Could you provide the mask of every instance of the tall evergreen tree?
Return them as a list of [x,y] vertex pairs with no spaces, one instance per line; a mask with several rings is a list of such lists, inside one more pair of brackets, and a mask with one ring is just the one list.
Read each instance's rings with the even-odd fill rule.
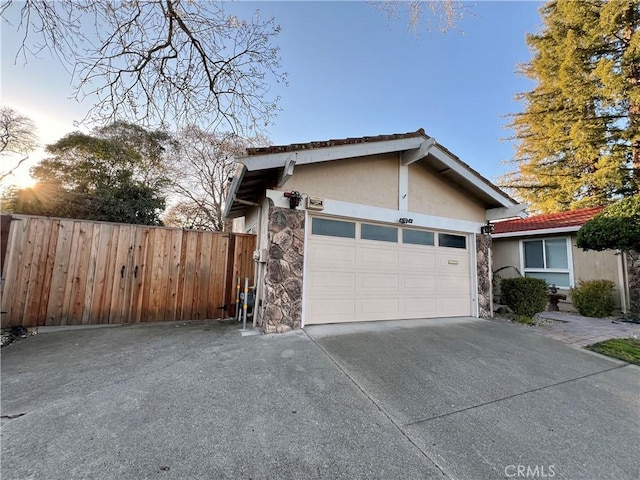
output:
[[558,211],[606,204],[639,191],[640,175],[640,0],[590,0],[584,1],[558,0],[548,2],[540,10],[544,25],[540,33],[528,35],[526,41],[533,51],[533,59],[522,67],[522,73],[536,82],[534,89],[517,97],[525,104],[524,112],[513,115],[511,125],[518,143],[513,163],[514,169],[503,177],[501,184],[536,210],[542,212]]

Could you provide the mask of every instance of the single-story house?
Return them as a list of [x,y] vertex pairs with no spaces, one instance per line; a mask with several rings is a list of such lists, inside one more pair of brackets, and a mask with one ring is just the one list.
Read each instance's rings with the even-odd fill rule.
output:
[[628,286],[626,257],[613,251],[584,251],[576,246],[576,235],[581,226],[601,211],[603,207],[594,207],[571,211],[539,215],[496,222],[492,236],[493,240],[493,271],[502,278],[520,275],[544,279],[549,285],[556,285],[559,293],[567,295],[567,299],[558,303],[561,310],[574,311],[570,295],[570,288],[576,286],[579,281],[598,279],[606,279],[615,283],[617,307],[626,312],[628,308]]
[[237,159],[238,167],[230,186],[224,214],[234,219],[234,231],[256,233],[258,248],[253,257],[257,260],[255,321],[267,332],[280,332],[313,324],[436,317],[490,316],[492,312],[489,221],[516,216],[525,208],[421,130],[409,133],[345,139],[248,149],[246,156]]

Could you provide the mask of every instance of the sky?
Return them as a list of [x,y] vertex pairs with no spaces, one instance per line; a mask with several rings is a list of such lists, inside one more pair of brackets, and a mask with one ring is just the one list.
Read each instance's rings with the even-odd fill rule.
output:
[[[517,66],[532,58],[525,41],[526,34],[538,31],[541,23],[538,9],[542,3],[525,1],[497,2],[480,1],[466,3],[466,13],[454,31],[442,32],[424,27],[415,34],[409,31],[407,18],[389,21],[385,14],[367,2],[240,2],[231,6],[239,15],[249,17],[258,9],[263,17],[274,17],[282,29],[274,44],[280,47],[282,68],[288,75],[288,86],[274,84],[272,94],[280,96],[280,112],[266,132],[273,145],[408,132],[422,128],[432,137],[493,182],[510,167],[505,163],[513,156],[514,143],[507,140],[511,133],[506,127],[508,114],[521,111],[523,106],[514,99],[515,94],[532,89],[533,82],[516,74]],[[72,99],[71,77],[59,61],[45,53],[27,63],[16,61],[15,53],[21,37],[14,28],[3,23],[1,29],[0,104],[12,107],[35,120],[41,143],[46,145],[77,129],[73,122],[83,118],[89,107]],[[16,185],[28,182],[28,168],[45,156],[41,150],[32,154],[30,160],[12,180]]]

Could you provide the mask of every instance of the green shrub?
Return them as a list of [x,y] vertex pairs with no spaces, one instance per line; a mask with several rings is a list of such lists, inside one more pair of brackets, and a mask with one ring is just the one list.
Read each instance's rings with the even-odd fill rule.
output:
[[585,250],[593,250],[600,251],[609,249],[622,250],[640,249],[640,195],[633,195],[607,207],[582,226],[577,234],[577,246]]
[[537,313],[545,310],[548,299],[547,285],[545,280],[528,277],[519,277],[515,278],[506,278],[501,280],[501,301],[514,311],[515,315],[520,315],[532,317]]
[[615,286],[614,282],[607,280],[590,280],[579,282],[577,287],[571,289],[571,297],[573,305],[581,315],[589,317],[603,317],[610,316],[613,312],[615,308]]

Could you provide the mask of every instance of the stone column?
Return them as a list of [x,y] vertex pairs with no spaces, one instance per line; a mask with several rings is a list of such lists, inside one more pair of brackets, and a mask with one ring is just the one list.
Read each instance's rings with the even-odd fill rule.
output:
[[305,211],[274,207],[273,202],[269,199],[268,234],[268,256],[266,267],[264,298],[264,316],[262,326],[264,333],[281,333],[300,328],[301,324],[301,318],[304,246],[305,231],[304,227]]
[[479,317],[485,318],[489,318],[493,317],[492,298],[491,257],[491,251],[492,239],[490,235],[486,234],[476,234],[477,282],[477,289],[478,305],[479,309],[478,313]]

